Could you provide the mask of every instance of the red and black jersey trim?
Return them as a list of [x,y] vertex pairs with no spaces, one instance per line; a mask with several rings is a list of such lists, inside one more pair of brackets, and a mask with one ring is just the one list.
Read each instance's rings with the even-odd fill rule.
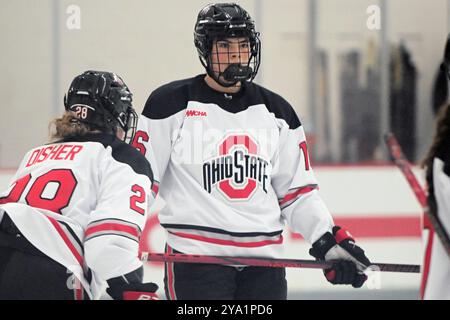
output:
[[283,242],[282,229],[274,232],[232,232],[220,229],[212,228],[201,226],[186,225],[166,224],[162,224],[169,234],[181,238],[208,243],[216,245],[250,248],[261,247],[269,245],[280,244]]
[[279,199],[280,208],[283,210],[292,204],[302,196],[314,190],[318,189],[318,185],[316,184],[311,184],[304,186],[290,189],[286,195],[281,199]]
[[76,234],[66,222],[60,221],[58,220],[59,223],[65,227],[66,231],[70,234],[72,239],[76,242],[81,249],[82,253],[83,251],[83,245],[81,241]]
[[279,230],[271,232],[233,232],[221,229],[209,227],[195,225],[177,224],[162,224],[160,225],[167,229],[194,230],[198,230],[221,234],[229,235],[235,237],[248,237],[267,236],[271,237],[272,236],[276,236],[281,234],[284,230]]
[[87,227],[85,231],[85,242],[97,237],[104,236],[119,236],[127,238],[134,241],[139,242],[142,232],[138,225],[135,224],[128,221],[117,219],[104,219],[91,222]]
[[[58,220],[52,216],[42,213],[42,216],[46,218],[50,223],[52,227],[58,234],[70,251],[74,257],[81,266],[83,265],[83,248],[82,243],[79,238],[76,234],[67,223]],[[2,230],[6,230],[8,234],[23,234],[10,217],[6,210],[1,223]],[[37,248],[30,242],[27,240],[20,243],[25,245],[16,248],[25,252],[29,252],[35,255],[40,255],[47,256],[47,254]],[[14,247],[14,244],[8,243],[4,245]]]
[[84,268],[84,256],[83,247],[80,240],[76,235],[74,231],[65,223],[54,218],[48,215],[43,215],[48,219],[62,239],[71,252],[79,264]]

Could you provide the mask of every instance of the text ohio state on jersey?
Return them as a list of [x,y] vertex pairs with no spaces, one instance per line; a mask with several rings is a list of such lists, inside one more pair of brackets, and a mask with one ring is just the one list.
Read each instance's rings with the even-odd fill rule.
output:
[[170,83],[159,88],[152,93],[147,101],[140,119],[134,144],[149,160],[155,173],[155,180],[159,182],[159,192],[167,204],[159,214],[159,220],[168,233],[167,245],[178,251],[193,254],[263,256],[281,256],[282,233],[286,224],[312,242],[331,229],[333,222],[330,214],[318,194],[317,183],[309,161],[304,130],[292,107],[280,96],[254,83],[245,83],[238,94],[225,95],[210,88],[204,81],[204,74],[193,78]]

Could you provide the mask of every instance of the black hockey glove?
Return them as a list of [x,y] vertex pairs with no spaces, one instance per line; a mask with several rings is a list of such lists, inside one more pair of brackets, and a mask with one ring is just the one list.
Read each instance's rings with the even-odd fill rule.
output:
[[159,299],[155,292],[158,290],[158,285],[154,283],[142,283],[143,273],[143,269],[142,267],[132,272],[122,276],[110,279],[107,282],[109,287],[105,291],[115,300],[159,300]]
[[313,244],[309,252],[312,256],[319,260],[336,260],[331,269],[324,269],[325,278],[332,284],[350,284],[356,288],[361,287],[367,279],[367,276],[363,273],[371,264],[361,248],[355,245],[355,242],[349,232],[336,225],[332,230],[333,234],[327,232]]

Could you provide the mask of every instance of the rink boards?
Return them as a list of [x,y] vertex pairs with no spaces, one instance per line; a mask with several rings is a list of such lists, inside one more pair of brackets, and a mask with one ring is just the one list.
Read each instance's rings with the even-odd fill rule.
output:
[[[396,167],[392,166],[316,166],[315,171],[319,183],[321,196],[332,213],[336,223],[349,229],[368,256],[374,262],[412,264],[422,264],[422,250],[420,219],[420,207],[408,185]],[[320,270],[288,269],[287,274],[290,299],[307,298],[310,291],[312,298],[328,297],[333,298],[355,298],[356,290],[350,288],[330,285],[325,280]],[[420,285],[420,274],[374,273],[362,290],[358,291],[357,297],[397,298],[401,299],[414,297]],[[165,204],[159,199],[151,209],[152,213],[144,230],[141,246],[144,251],[163,252],[165,235],[164,230],[160,227],[155,213]],[[284,233],[285,257],[296,259],[311,259],[308,253],[309,245],[300,236],[291,232],[287,229]],[[160,263],[147,263],[145,278],[158,283],[162,287],[164,270]],[[14,172],[12,169],[0,169],[0,189],[5,190]],[[415,168],[418,177],[423,181],[422,172]],[[161,287],[159,294],[165,296]]]

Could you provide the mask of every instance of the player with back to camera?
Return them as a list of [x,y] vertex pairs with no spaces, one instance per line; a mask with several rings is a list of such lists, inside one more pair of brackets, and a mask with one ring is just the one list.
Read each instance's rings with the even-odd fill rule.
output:
[[74,78],[65,99],[65,114],[52,122],[53,134],[51,143],[32,149],[25,155],[8,189],[0,195],[0,299],[96,299],[101,297],[105,286],[109,295],[115,299],[155,299],[158,286],[153,283],[143,283],[143,264],[138,258],[138,243],[146,218],[148,204],[154,200],[149,191],[153,181],[153,174],[149,163],[141,154],[129,145],[136,128],[137,116],[132,106],[132,94],[121,78],[111,72],[88,71]]
[[[165,84],[152,92],[146,103],[138,124],[138,129],[133,145],[147,156],[155,172],[155,184],[159,182],[159,191],[167,204],[159,214],[160,223],[168,232],[166,252],[221,256],[280,257],[283,239],[282,232],[286,224],[294,231],[302,234],[312,245],[310,253],[319,260],[338,259],[332,269],[325,270],[326,277],[332,284],[348,284],[360,288],[367,278],[362,272],[370,263],[363,252],[345,230],[334,225],[332,217],[319,196],[317,183],[309,161],[304,130],[293,108],[280,96],[252,82],[258,71],[261,49],[259,35],[249,14],[239,5],[232,3],[208,4],[199,12],[194,31],[194,42],[206,74]],[[165,263],[165,291],[168,299],[287,299],[287,286],[284,268],[278,268],[177,263]]]
[[[441,224],[446,239],[450,239],[450,104],[446,103],[437,111],[434,139],[422,164],[426,172],[426,180],[428,188],[428,206],[431,214],[435,216],[439,224]],[[431,240],[426,245],[426,251],[423,271],[422,274],[422,284],[421,293],[423,299],[450,299],[450,258],[446,250],[438,236],[434,234]],[[447,78],[450,79],[450,36],[447,41],[444,53],[444,60],[441,67],[445,73]]]

